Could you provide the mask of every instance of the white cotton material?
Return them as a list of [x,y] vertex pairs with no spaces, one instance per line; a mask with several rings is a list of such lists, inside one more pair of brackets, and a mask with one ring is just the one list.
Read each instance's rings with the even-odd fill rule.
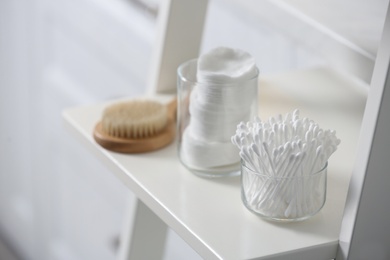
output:
[[198,168],[218,167],[233,164],[239,162],[240,158],[236,147],[230,141],[231,137],[235,132],[237,124],[242,121],[246,121],[250,119],[252,110],[253,100],[257,98],[257,80],[258,70],[253,57],[247,53],[241,50],[223,47],[219,47],[199,57],[196,72],[197,84],[193,90],[190,97],[189,112],[191,117],[190,122],[182,138],[181,157],[184,162],[191,167]]
[[236,163],[240,161],[239,153],[238,153],[236,148],[232,150],[232,144],[228,142],[207,142],[200,140],[190,134],[189,128],[184,130],[181,148],[181,158],[184,163],[188,166],[194,169],[201,170],[206,170],[209,168],[231,165]]
[[254,58],[248,53],[241,50],[224,47],[218,47],[203,55],[199,58],[198,63],[197,80],[200,82],[220,83],[237,82],[241,80],[245,80],[257,76],[257,69]]

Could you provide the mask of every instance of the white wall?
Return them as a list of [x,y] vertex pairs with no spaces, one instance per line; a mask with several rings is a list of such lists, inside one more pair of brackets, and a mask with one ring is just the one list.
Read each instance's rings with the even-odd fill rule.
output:
[[28,68],[28,58],[27,36],[28,32],[27,19],[27,11],[28,5],[21,1],[0,1],[0,8],[0,130],[0,219],[1,223],[0,229],[3,234],[7,234],[7,238],[13,245],[24,244],[23,251],[27,253],[32,253],[33,229],[32,182],[31,161],[31,156],[29,146],[30,112],[27,108],[29,103],[29,79],[27,74]]

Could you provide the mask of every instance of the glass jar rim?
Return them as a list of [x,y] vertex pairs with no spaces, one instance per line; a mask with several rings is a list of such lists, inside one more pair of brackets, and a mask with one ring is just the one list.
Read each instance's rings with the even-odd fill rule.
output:
[[[194,62],[197,63],[197,58],[182,62],[184,63],[180,64],[177,70],[177,74],[181,81],[193,84],[203,84],[196,81],[192,80],[185,76],[183,72],[184,68],[189,65],[189,64]],[[255,70],[256,68],[256,74],[251,77],[247,79],[242,79],[233,83],[214,83],[213,81],[212,85],[219,86],[236,85],[243,82],[248,82],[257,78],[259,77],[260,71],[256,65]]]
[[272,176],[274,175],[260,173],[252,169],[246,165],[245,160],[241,159],[241,167],[242,167],[254,174],[258,176],[264,177],[272,179],[295,179],[312,177],[318,175],[323,174],[321,173],[326,172],[328,166],[328,162],[327,160],[322,168],[321,166],[321,169],[313,173],[303,174],[305,175],[289,176],[285,177],[281,176]]

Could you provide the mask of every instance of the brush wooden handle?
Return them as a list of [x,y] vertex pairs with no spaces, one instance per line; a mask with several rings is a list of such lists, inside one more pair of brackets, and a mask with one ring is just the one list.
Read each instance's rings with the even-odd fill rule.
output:
[[177,102],[175,98],[174,100],[167,104],[168,116],[168,122],[166,127],[163,131],[156,135],[150,137],[133,139],[129,138],[122,138],[110,136],[104,133],[101,122],[97,123],[94,129],[93,136],[96,142],[103,147],[108,150],[121,153],[141,153],[153,151],[164,147],[171,143],[175,139],[176,121],[175,123],[176,116],[176,112]]
[[167,108],[168,118],[169,118],[176,122],[177,110],[177,98],[174,99],[167,104]]
[[96,142],[106,149],[117,152],[124,153],[139,153],[148,152],[159,149],[167,145],[172,142],[175,136],[175,127],[176,127],[174,123],[169,123],[163,131],[157,135],[151,137],[135,139],[113,137],[106,134],[102,131],[101,121],[95,127],[94,131],[93,136]]

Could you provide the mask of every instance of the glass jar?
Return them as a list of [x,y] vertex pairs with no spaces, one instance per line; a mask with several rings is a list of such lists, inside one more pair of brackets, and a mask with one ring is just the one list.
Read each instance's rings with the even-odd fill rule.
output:
[[178,83],[177,87],[178,99],[178,130],[179,140],[178,145],[179,157],[183,165],[187,167],[190,171],[198,175],[206,177],[213,177],[232,176],[240,174],[240,162],[239,151],[231,142],[231,138],[235,133],[238,123],[252,119],[257,115],[258,83],[258,70],[256,69],[256,75],[250,78],[226,84],[218,83],[202,83],[197,81],[196,73],[197,69],[197,59],[184,62],[178,69]]
[[250,211],[267,219],[278,221],[299,221],[307,219],[319,212],[326,200],[327,172],[327,162],[321,170],[304,175],[300,175],[289,177],[272,176],[264,174],[260,172],[255,172],[246,165],[244,160],[242,160],[241,171],[241,197],[244,204]]

